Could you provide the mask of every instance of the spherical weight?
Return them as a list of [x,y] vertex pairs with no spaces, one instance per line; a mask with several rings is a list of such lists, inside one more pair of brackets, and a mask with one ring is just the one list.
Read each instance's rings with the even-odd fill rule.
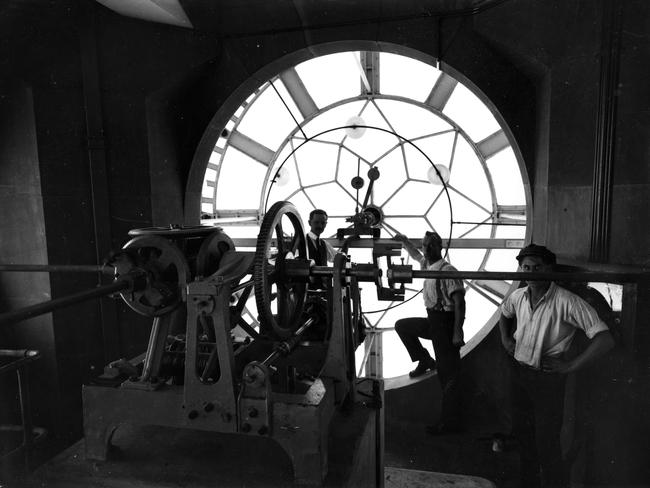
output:
[[362,137],[366,131],[365,122],[360,116],[353,116],[346,122],[346,126],[345,131],[348,136],[353,139],[358,139]]
[[364,186],[365,182],[364,182],[363,178],[359,177],[360,176],[356,176],[352,178],[351,183],[352,188],[356,189],[356,190],[360,189]]

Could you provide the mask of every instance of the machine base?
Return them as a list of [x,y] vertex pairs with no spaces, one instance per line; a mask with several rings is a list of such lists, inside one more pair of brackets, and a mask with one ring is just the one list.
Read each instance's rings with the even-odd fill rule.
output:
[[[267,437],[255,437],[168,427],[122,425],[115,432],[107,461],[85,460],[83,439],[34,472],[35,485],[51,488],[99,486],[106,488],[133,486],[144,488],[177,487],[212,488],[216,486],[234,487],[296,487],[291,459],[275,440]],[[348,413],[337,413],[332,417],[329,440],[329,470],[323,486],[338,487],[375,487],[383,485],[383,467],[378,459],[377,441],[383,435],[376,431],[380,411],[356,403]]]

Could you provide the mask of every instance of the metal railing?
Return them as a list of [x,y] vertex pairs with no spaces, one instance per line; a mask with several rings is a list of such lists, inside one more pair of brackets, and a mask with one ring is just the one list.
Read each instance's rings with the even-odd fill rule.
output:
[[17,376],[19,398],[21,414],[21,425],[0,425],[0,436],[4,433],[22,432],[22,443],[4,454],[1,459],[10,459],[22,452],[24,463],[24,471],[29,472],[32,467],[33,451],[36,441],[45,435],[45,429],[33,426],[31,411],[31,398],[29,390],[29,373],[30,365],[41,357],[40,351],[24,349],[19,350],[7,349],[0,349],[0,375],[15,372]]

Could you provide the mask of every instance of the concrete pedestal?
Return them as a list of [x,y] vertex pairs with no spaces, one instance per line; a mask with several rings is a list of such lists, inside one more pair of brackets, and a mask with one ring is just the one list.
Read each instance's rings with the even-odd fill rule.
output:
[[[77,487],[120,488],[136,486],[143,488],[191,487],[196,488],[233,487],[295,487],[291,461],[283,449],[271,438],[245,436],[157,426],[134,426],[122,425],[115,431],[108,461],[90,461],[85,459],[83,440],[70,447],[36,471],[30,481],[33,486],[46,486],[50,488],[72,488]],[[377,440],[381,433],[377,431],[379,411],[356,403],[348,413],[336,413],[331,422],[329,441],[329,467],[324,486],[337,487],[380,487],[383,480],[383,470],[378,457]]]

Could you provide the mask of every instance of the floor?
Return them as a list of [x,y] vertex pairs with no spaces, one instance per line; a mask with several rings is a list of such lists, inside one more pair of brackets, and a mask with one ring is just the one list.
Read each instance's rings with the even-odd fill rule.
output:
[[385,467],[385,488],[419,488],[442,487],[465,488],[494,488],[496,485],[483,478],[474,477],[463,475],[458,475],[415,470]]
[[[425,433],[425,425],[396,420],[387,420],[385,427],[385,466],[413,470],[474,476],[490,481],[499,488],[514,488],[518,486],[519,458],[516,444],[507,438],[502,444],[501,452],[493,451],[493,437],[490,435],[466,433],[435,437]],[[442,482],[439,486],[449,486]]]
[[[237,435],[227,439],[215,439],[208,435],[191,431],[178,431],[171,439],[152,430],[145,438],[139,450],[117,452],[118,457],[141,458],[143,451],[154,451],[162,444],[174,446],[171,451],[184,453],[170,457],[159,457],[154,466],[141,462],[137,472],[113,472],[110,466],[96,466],[94,473],[89,473],[79,444],[78,453],[70,450],[67,461],[61,457],[49,462],[50,476],[33,476],[23,482],[0,483],[3,488],[68,487],[70,478],[79,481],[73,486],[116,486],[115,482],[120,479],[119,487],[134,487],[128,480],[138,479],[144,474],[156,481],[156,487],[205,486],[201,481],[209,478],[220,486],[234,486],[235,481],[249,480],[244,486],[291,486],[290,470],[281,456],[274,461],[275,470],[260,472],[250,460],[268,458],[275,451],[264,443],[247,446],[247,462],[239,463],[232,453],[242,452]],[[390,419],[385,425],[385,488],[413,488],[437,486],[460,488],[516,488],[518,456],[515,447],[511,442],[506,442],[504,452],[493,452],[492,437],[468,434],[438,437],[426,435],[423,425]],[[220,458],[230,458],[229,466],[238,466],[228,477],[209,475],[215,467],[202,463],[184,462],[201,458],[206,452],[218,453]],[[51,473],[59,471],[65,467],[67,483],[53,481]],[[112,484],[102,484],[99,480],[110,477]]]

